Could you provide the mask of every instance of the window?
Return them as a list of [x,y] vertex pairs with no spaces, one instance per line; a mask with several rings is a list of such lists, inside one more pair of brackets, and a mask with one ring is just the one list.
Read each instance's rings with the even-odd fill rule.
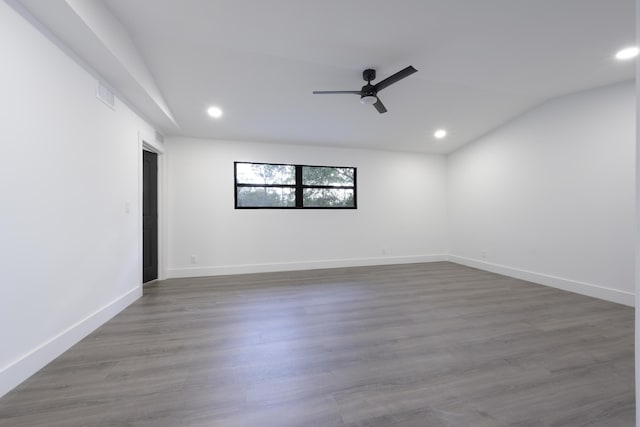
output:
[[301,209],[353,209],[357,208],[356,197],[356,168],[350,167],[337,167],[235,162],[235,209],[260,208]]

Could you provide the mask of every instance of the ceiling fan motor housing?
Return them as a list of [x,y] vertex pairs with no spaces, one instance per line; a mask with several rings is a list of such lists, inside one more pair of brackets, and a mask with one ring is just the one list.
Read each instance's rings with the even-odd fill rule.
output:
[[370,84],[367,84],[361,88],[361,97],[372,96],[377,96],[377,92],[374,86]]

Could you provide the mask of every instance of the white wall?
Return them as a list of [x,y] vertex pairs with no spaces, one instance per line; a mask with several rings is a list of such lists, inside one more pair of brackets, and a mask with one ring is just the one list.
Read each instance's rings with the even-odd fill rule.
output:
[[527,113],[448,157],[448,203],[450,226],[450,252],[454,261],[573,291],[632,305],[634,301],[635,195],[635,97],[633,81],[554,99]]
[[0,1],[0,93],[2,97],[0,104],[0,269],[2,282],[0,288],[0,396],[5,393],[141,295],[139,182],[140,154],[139,133],[153,135],[154,130],[118,101],[114,112],[95,98],[96,80],[5,3]]
[[[442,260],[447,252],[445,178],[446,159],[441,156],[349,149],[306,147],[265,143],[230,142],[182,138],[171,138],[165,142],[168,165],[168,219],[169,277],[179,277],[235,273]],[[358,210],[234,210],[234,161],[289,163],[358,167]],[[197,256],[197,264],[191,264],[191,255]]]

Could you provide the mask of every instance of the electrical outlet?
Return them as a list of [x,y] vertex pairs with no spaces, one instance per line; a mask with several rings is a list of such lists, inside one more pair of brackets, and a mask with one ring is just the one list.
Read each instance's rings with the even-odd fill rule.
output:
[[197,256],[195,255],[191,255],[190,258],[191,264],[197,264]]
[[386,255],[387,253],[387,252],[386,248],[382,248],[381,251],[381,255]]
[[481,255],[482,259],[486,259],[487,257],[487,253],[484,249],[482,252],[481,250]]

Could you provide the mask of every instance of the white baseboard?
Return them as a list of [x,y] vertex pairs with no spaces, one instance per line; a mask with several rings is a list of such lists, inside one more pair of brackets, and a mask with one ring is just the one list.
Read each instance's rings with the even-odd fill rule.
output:
[[330,268],[353,267],[377,265],[383,265],[417,263],[429,262],[448,261],[448,256],[444,254],[436,254],[434,255],[400,256],[343,259],[323,260],[280,263],[272,263],[218,266],[202,267],[172,268],[168,269],[168,278],[181,278],[226,275],[254,273],[290,271],[306,270]]
[[142,287],[140,286],[131,290],[50,339],[0,370],[0,398],[8,392],[45,366],[67,350],[142,296]]
[[454,255],[449,255],[448,260],[455,263],[511,277],[580,294],[634,307],[635,303],[635,294],[597,285],[529,271],[488,262]]

